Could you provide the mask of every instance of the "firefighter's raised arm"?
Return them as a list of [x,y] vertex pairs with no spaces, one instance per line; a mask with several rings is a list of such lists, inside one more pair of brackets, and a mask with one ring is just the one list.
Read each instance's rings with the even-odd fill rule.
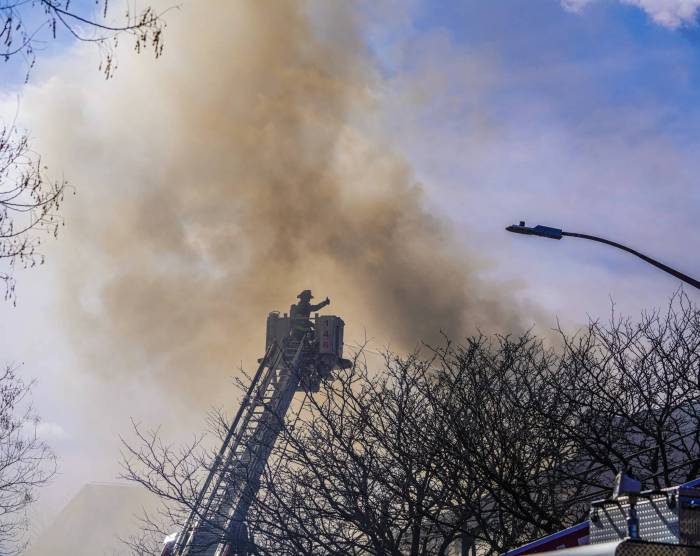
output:
[[311,311],[314,312],[319,310],[330,304],[330,300],[327,296],[326,299],[320,303],[319,303],[315,305],[311,305]]
[[311,313],[316,311],[330,304],[330,300],[327,296],[325,300],[318,304],[313,305],[309,302],[313,297],[311,290],[304,290],[297,296],[300,301],[296,306],[296,310],[291,312],[293,313],[292,318],[309,318]]

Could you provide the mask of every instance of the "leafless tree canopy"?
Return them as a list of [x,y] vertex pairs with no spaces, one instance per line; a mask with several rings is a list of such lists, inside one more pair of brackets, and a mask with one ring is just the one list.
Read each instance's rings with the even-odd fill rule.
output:
[[[161,16],[151,6],[133,14],[128,2],[118,2],[107,0],[95,0],[81,3],[70,0],[0,0],[0,57],[6,62],[21,57],[27,66],[27,79],[30,71],[36,62],[37,54],[47,42],[58,38],[60,33],[66,33],[68,37],[97,44],[103,56],[100,68],[109,78],[116,68],[114,55],[121,36],[126,35],[132,38],[134,48],[138,53],[150,46],[157,57],[163,52],[162,34],[165,24]],[[124,10],[121,17],[114,17],[114,3]]]
[[[149,47],[157,58],[162,52],[165,20],[149,6],[137,13],[132,13],[125,3],[122,17],[114,16],[115,3],[107,0],[77,3],[70,0],[0,0],[0,61],[24,64],[27,80],[37,60],[37,53],[50,41],[57,39],[62,33],[69,38],[95,43],[101,53],[100,68],[108,79],[116,69],[115,54],[121,37],[129,36],[137,53]],[[40,157],[31,148],[28,135],[11,123],[0,122],[0,279],[5,299],[14,299],[13,269],[15,265],[32,266],[44,262],[39,247],[43,237],[57,234],[60,223],[58,211],[66,186],[65,181],[48,179]]]
[[[101,53],[101,69],[108,79],[116,69],[115,54],[120,38],[126,35],[133,39],[133,47],[138,53],[150,46],[157,58],[163,50],[162,35],[165,24],[161,16],[149,7],[137,13],[125,9],[121,18],[112,17],[109,0],[99,0],[93,4],[98,14],[86,10],[86,2],[74,3],[69,0],[0,0],[0,60],[8,64],[17,60],[24,64],[27,80],[43,45],[65,33],[69,38],[96,43]],[[66,187],[66,181],[49,179],[40,157],[31,148],[28,135],[17,128],[16,124],[0,122],[0,288],[5,298],[15,300],[13,270],[17,264],[29,267],[44,262],[39,247],[44,237],[57,234],[61,221],[58,212]],[[30,386],[22,382],[8,366],[0,374],[0,554],[22,553],[26,529],[26,509],[35,497],[36,490],[48,481],[55,471],[55,459],[49,447],[36,436],[38,421],[29,401]]]
[[26,510],[36,497],[36,491],[50,480],[55,471],[55,458],[47,444],[37,437],[37,428],[39,420],[32,408],[29,397],[31,385],[23,382],[10,367],[5,367],[0,376],[0,554],[21,554],[26,546],[27,519]]
[[[480,553],[496,554],[584,519],[590,500],[606,496],[616,471],[627,466],[649,487],[664,487],[697,477],[699,468],[698,431],[700,312],[683,294],[675,295],[666,311],[645,313],[638,322],[613,316],[607,325],[594,322],[574,336],[560,332],[561,346],[551,350],[530,333],[519,337],[473,337],[460,344],[449,343],[403,358],[387,353],[382,370],[369,370],[360,352],[353,368],[339,373],[319,394],[309,395],[303,412],[290,418],[277,444],[248,521],[259,554],[344,554],[411,555],[446,554],[474,541]],[[210,457],[199,440],[185,449],[166,445],[157,433],[145,434],[137,428],[139,439],[125,445],[124,475],[162,496],[165,511],[159,516],[146,516],[147,534],[131,542],[136,554],[151,554],[161,537],[177,529],[191,505]],[[214,433],[225,431],[225,419],[213,419]]]
[[42,167],[40,158],[30,150],[27,136],[18,132],[14,126],[0,128],[0,265],[0,282],[4,282],[4,294],[6,299],[14,298],[14,282],[12,278],[12,268],[18,263],[26,267],[43,263],[43,257],[38,250],[43,237],[47,235],[56,235],[61,222],[57,213],[65,188],[65,181],[52,181],[45,177],[45,168]]

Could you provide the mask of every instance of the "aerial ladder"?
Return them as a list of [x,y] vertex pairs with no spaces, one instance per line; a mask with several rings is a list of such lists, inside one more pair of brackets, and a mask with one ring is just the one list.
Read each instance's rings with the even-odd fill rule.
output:
[[350,362],[342,357],[344,321],[336,316],[321,316],[299,319],[273,312],[268,315],[265,354],[262,358],[219,451],[211,464],[208,475],[191,507],[188,517],[181,530],[165,539],[162,556],[246,556],[252,552],[252,544],[247,525],[248,512],[259,490],[261,478],[296,392],[318,392],[322,381],[330,378],[334,369],[350,367]]

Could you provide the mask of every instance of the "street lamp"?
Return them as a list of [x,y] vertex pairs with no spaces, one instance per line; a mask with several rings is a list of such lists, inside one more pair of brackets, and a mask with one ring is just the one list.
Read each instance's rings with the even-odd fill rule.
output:
[[552,239],[561,240],[565,236],[576,237],[604,243],[628,252],[642,259],[650,264],[699,289],[700,289],[700,281],[694,279],[649,257],[621,244],[602,238],[585,234],[566,232],[561,229],[538,225],[534,227],[529,227],[525,226],[525,222],[521,221],[518,225],[513,225],[506,227],[507,231],[520,234],[537,236]]

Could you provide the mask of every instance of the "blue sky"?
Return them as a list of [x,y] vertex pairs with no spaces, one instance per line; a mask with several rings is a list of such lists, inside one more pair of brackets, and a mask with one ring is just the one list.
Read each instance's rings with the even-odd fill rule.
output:
[[[418,2],[409,23],[396,28],[377,25],[368,36],[368,43],[381,68],[389,76],[409,70],[414,62],[410,44],[430,34],[444,33],[454,48],[463,55],[489,57],[508,77],[490,91],[490,104],[507,118],[529,101],[548,104],[549,115],[565,126],[580,128],[591,134],[606,123],[591,117],[591,113],[634,108],[654,110],[653,130],[678,142],[680,147],[697,138],[697,123],[700,95],[700,30],[695,21],[675,30],[656,24],[642,9],[610,1],[590,4],[580,14],[564,10],[555,0],[501,0],[494,2],[448,0],[439,3]],[[406,53],[402,56],[395,55],[397,45]]]
[[[436,193],[435,200],[473,243],[490,243],[489,256],[516,261],[534,283],[551,286],[546,276],[571,275],[575,289],[587,288],[588,280],[575,280],[576,275],[596,276],[595,292],[583,297],[592,309],[579,305],[572,311],[600,313],[612,297],[624,304],[627,296],[653,305],[662,302],[656,292],[670,293],[675,284],[622,253],[592,245],[539,243],[516,237],[496,239],[499,224],[521,219],[611,237],[677,266],[689,274],[700,275],[700,266],[694,254],[700,237],[696,219],[700,194],[695,163],[699,140],[700,53],[697,20],[688,18],[671,26],[653,19],[660,13],[652,0],[645,8],[612,1],[592,2],[575,12],[552,0],[504,0],[497,2],[464,1],[416,2],[410,16],[387,25],[370,26],[367,42],[384,75],[395,80],[388,127],[397,129],[393,142],[407,152],[421,181]],[[401,104],[401,90],[432,79],[436,89],[417,102]],[[566,293],[557,294],[549,287],[528,294],[550,299],[550,310],[566,314]],[[500,275],[515,279],[516,275],[501,268]],[[673,8],[674,2],[657,2],[662,8]],[[626,306],[633,312],[639,307],[633,302]],[[475,204],[483,218],[473,216]]]
[[[36,58],[38,66],[36,70],[31,68],[32,57],[23,52],[3,62],[0,85],[0,91],[15,90],[22,87],[29,73],[30,80],[34,80],[34,73],[44,74],[55,58],[59,56],[74,44],[75,40],[74,35],[57,21],[55,37],[42,7],[38,9],[21,9],[22,23],[26,31],[33,35],[33,48],[36,53]],[[91,21],[104,21],[102,7],[99,3],[91,2],[74,2],[69,5],[75,13]],[[82,23],[66,18],[76,32],[82,37],[89,38],[97,36],[94,31],[86,29]],[[15,46],[21,43],[21,36],[16,34],[14,38]],[[112,13],[107,13],[111,18]]]

